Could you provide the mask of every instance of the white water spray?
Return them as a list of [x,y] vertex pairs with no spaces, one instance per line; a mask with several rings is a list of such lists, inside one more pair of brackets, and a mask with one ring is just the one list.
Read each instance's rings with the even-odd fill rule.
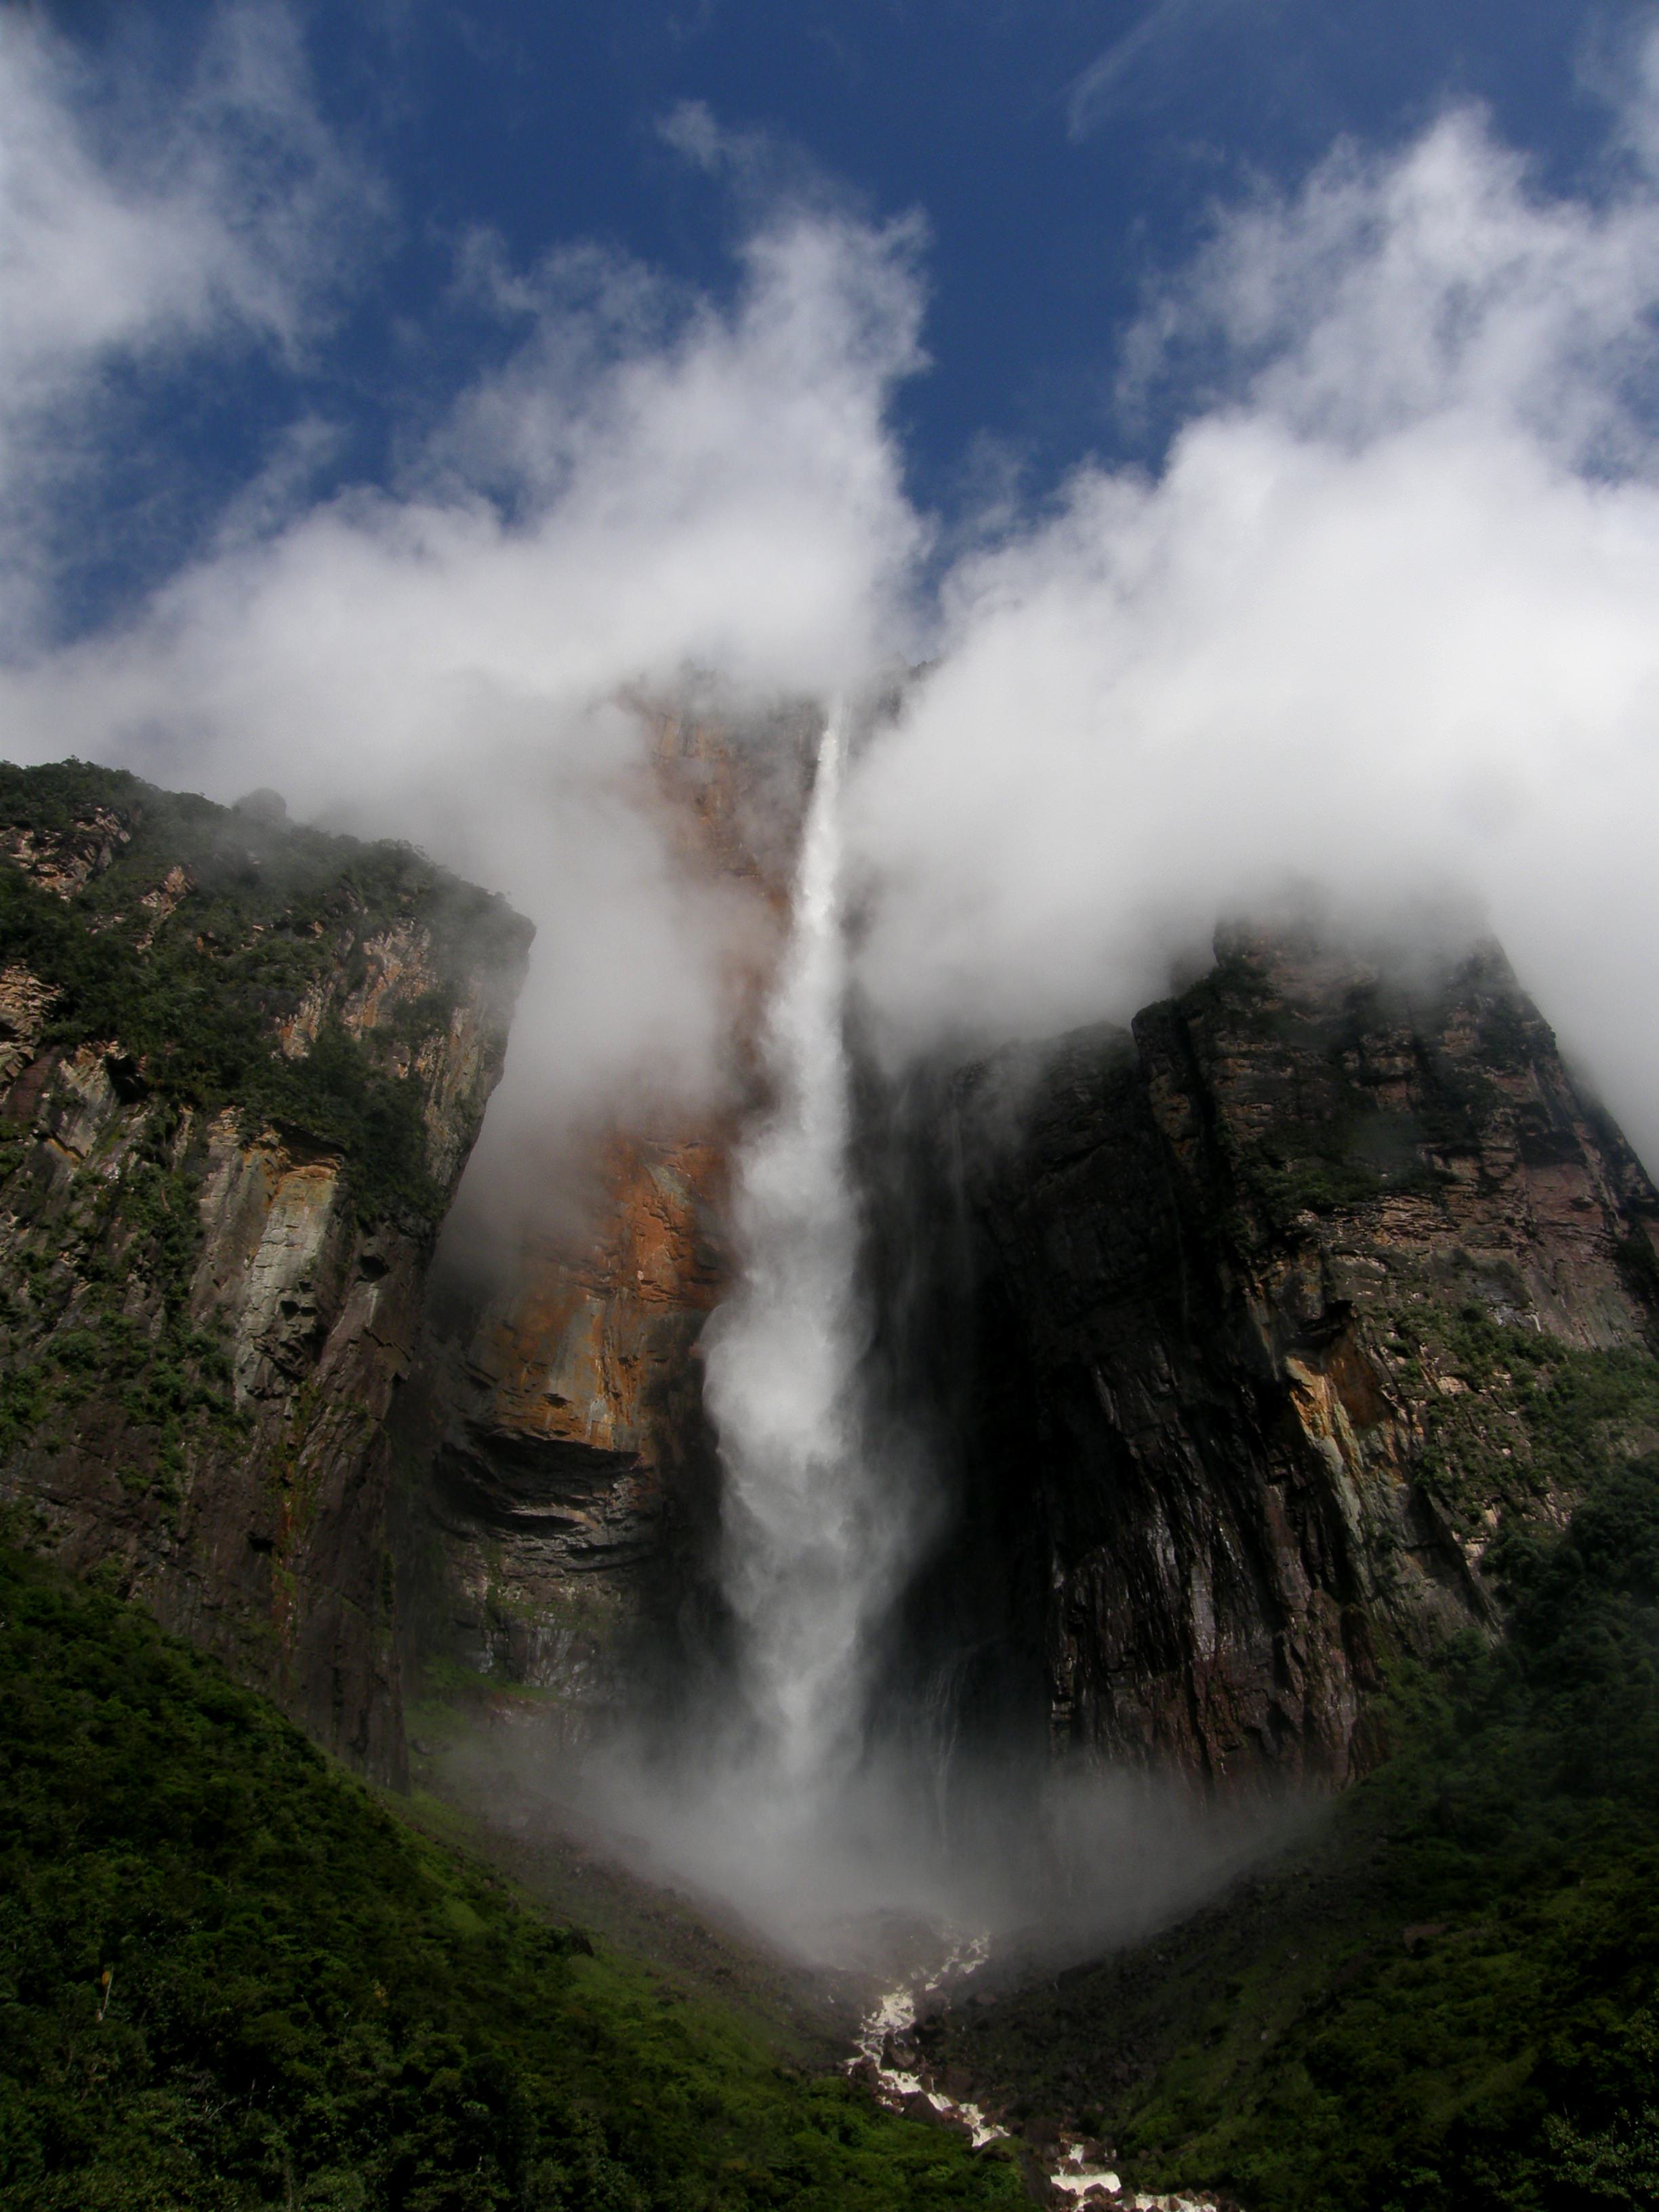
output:
[[850,1170],[849,1073],[844,1029],[846,982],[840,794],[847,740],[846,709],[836,708],[822,738],[793,890],[790,937],[766,1018],[761,1048],[774,1098],[769,1115],[738,1156],[735,1220],[744,1259],[741,1279],[709,1342],[707,1385],[726,1473],[725,1586],[742,1630],[744,1684],[760,1735],[753,1750],[796,1814],[854,1756],[866,1679],[866,1629],[890,1594],[903,1544],[904,1514],[883,1496],[864,1449],[858,1384],[864,1337],[855,1286],[860,1229]]

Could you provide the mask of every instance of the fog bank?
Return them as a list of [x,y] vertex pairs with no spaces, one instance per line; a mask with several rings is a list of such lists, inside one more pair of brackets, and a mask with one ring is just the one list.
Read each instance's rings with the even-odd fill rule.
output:
[[[187,98],[120,97],[35,16],[0,15],[0,703],[8,753],[30,762],[76,752],[223,799],[274,785],[297,816],[369,836],[401,836],[511,899],[538,927],[533,964],[478,1167],[504,1206],[479,1231],[508,1238],[556,1196],[571,1131],[696,1115],[735,1095],[734,1008],[779,930],[760,888],[688,861],[653,767],[654,708],[731,720],[841,694],[896,699],[849,764],[842,853],[860,1014],[895,1065],[954,1039],[965,1052],[1132,1012],[1205,946],[1217,917],[1322,895],[1352,910],[1484,918],[1651,1164],[1659,1165],[1659,878],[1650,851],[1659,802],[1659,39],[1641,47],[1593,191],[1552,193],[1475,111],[1447,112],[1401,149],[1338,149],[1296,191],[1221,211],[1209,246],[1155,288],[1102,389],[1176,426],[1144,469],[1084,459],[1052,495],[982,515],[927,515],[908,495],[897,395],[925,370],[926,224],[869,216],[821,182],[772,188],[747,153],[726,283],[700,295],[592,242],[555,238],[526,259],[484,231],[452,240],[451,296],[432,315],[474,349],[452,388],[395,404],[385,464],[341,481],[319,465],[343,433],[307,411],[294,366],[327,341],[398,218],[373,168],[322,121],[293,21],[279,6],[226,9]],[[960,1772],[947,1838],[930,1775],[851,1748],[832,1808],[700,1739],[688,1774],[620,1751],[580,1774],[584,1816],[812,1955],[856,1946],[871,1916],[908,1911],[1018,1934],[1041,1893],[1046,1943],[1078,1946],[1140,1932],[1279,1832],[1249,1813],[1205,1824],[1179,1789],[1083,1773]],[[291,417],[248,480],[199,487],[202,526],[101,613],[70,553],[78,532],[129,495],[145,424],[175,383],[248,362],[295,392]],[[800,1606],[823,1460],[805,1450],[783,1540],[761,1550],[748,1616],[756,1642],[799,1643]],[[831,1680],[915,1558],[852,1526],[840,1606],[821,1620]],[[670,118],[670,143],[718,170],[720,127],[701,109]],[[766,1376],[830,1332],[814,1312],[799,1331],[753,1332]],[[566,1782],[515,1748],[515,1790],[557,1810]],[[798,1227],[850,1238],[849,1205],[828,1204]],[[856,1737],[843,1697],[806,1736]],[[843,1393],[844,1360],[808,1411]]]

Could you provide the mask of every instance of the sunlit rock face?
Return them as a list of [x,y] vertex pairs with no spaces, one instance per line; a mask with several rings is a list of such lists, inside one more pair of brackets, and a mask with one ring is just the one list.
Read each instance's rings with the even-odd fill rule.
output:
[[[652,798],[684,860],[753,908],[748,969],[733,990],[732,1082],[721,1108],[594,1134],[563,1228],[538,1216],[489,1285],[423,1315],[433,1243],[500,1068],[528,933],[503,908],[398,848],[359,847],[88,770],[0,772],[0,1502],[8,1535],[109,1573],[371,1772],[404,1773],[404,1692],[546,1719],[566,1741],[588,1741],[608,1715],[668,1714],[730,1654],[718,1569],[721,1481],[699,1339],[732,1283],[731,1166],[767,1097],[753,1039],[779,948],[819,717],[805,711],[748,730],[661,714]],[[1559,1415],[1571,1384],[1601,1446],[1642,1446],[1593,1364],[1653,1340],[1659,1198],[1618,1133],[1573,1086],[1544,1023],[1492,945],[1385,957],[1291,925],[1224,935],[1214,970],[1133,1024],[894,1080],[862,1069],[852,1141],[871,1351],[861,1383],[871,1445],[941,1501],[917,1521],[913,1581],[869,1657],[877,1723],[940,1770],[962,1744],[1179,1767],[1208,1785],[1343,1782],[1378,1753],[1369,1700],[1385,1659],[1498,1618],[1483,1560],[1505,1510],[1559,1511],[1575,1480]]]
[[695,1580],[716,1504],[714,1449],[702,1409],[697,1338],[726,1278],[711,1228],[720,1215],[726,1156],[720,1142],[615,1137],[596,1163],[599,1193],[587,1228],[528,1237],[508,1281],[479,1309],[465,1310],[459,1336],[433,1330],[423,1345],[425,1417],[411,1449],[405,1541],[412,1656],[432,1689],[486,1694],[502,1711],[526,1705],[568,1742],[586,1741],[597,1717],[637,1705],[650,1662],[645,1643]]
[[1575,1388],[1573,1362],[1652,1340],[1659,1198],[1627,1146],[1571,1084],[1548,1029],[1492,945],[1395,968],[1292,930],[1224,935],[1214,971],[1122,1032],[1093,1031],[920,1086],[898,1142],[911,1185],[927,1189],[933,1272],[908,1297],[933,1313],[932,1352],[888,1351],[900,1380],[932,1364],[957,1512],[955,1538],[918,1589],[910,1615],[940,1698],[962,1721],[1048,1731],[1057,1749],[1181,1766],[1214,1783],[1346,1780],[1376,1754],[1365,1703],[1387,1650],[1419,1650],[1496,1611],[1480,1559],[1504,1510],[1555,1511],[1574,1477],[1534,1415],[1540,1391]]
[[760,1003],[782,941],[793,862],[820,718],[810,707],[742,723],[647,705],[653,742],[649,788],[640,794],[685,871],[745,903],[750,913],[749,965],[734,979],[732,1091],[715,1111],[656,1118],[635,1101],[629,1126],[603,1130],[565,1153],[562,1172],[576,1194],[557,1226],[533,1220],[482,1293],[464,1288],[441,1304],[422,1342],[416,1416],[406,1426],[402,1507],[408,1659],[429,1702],[535,1721],[559,1741],[582,1744],[607,1717],[672,1707],[723,1634],[714,1569],[720,1482],[697,1341],[710,1312],[732,1285],[728,1219],[732,1152],[758,1091],[751,1044]]
[[68,770],[5,771],[0,815],[9,962],[1,989],[0,1316],[6,1377],[0,1474],[8,1536],[100,1571],[282,1703],[320,1740],[374,1773],[395,1779],[404,1769],[389,1541],[387,1415],[413,1353],[435,1232],[498,1077],[530,932],[515,915],[402,848],[364,847],[72,765]]

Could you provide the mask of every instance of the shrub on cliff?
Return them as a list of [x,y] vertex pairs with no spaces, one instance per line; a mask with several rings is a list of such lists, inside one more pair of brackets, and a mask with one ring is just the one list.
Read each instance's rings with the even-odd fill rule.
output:
[[[270,1121],[341,1152],[361,1215],[432,1226],[445,1197],[428,1170],[420,1087],[395,1067],[391,1054],[442,1032],[470,976],[522,963],[529,927],[500,901],[452,877],[406,844],[366,844],[149,786],[124,772],[71,762],[26,769],[0,763],[0,832],[15,857],[0,857],[0,966],[16,963],[53,989],[42,1042],[66,1048],[118,1039],[135,1080],[162,1102],[210,1113],[233,1104],[251,1133]],[[360,1038],[327,1018],[302,1057],[279,1049],[279,1026],[320,983],[339,1001],[364,981],[368,945],[380,933],[410,921],[422,925],[440,973],[421,1000]],[[77,847],[98,847],[100,863],[67,897],[34,880],[21,856],[42,849],[74,855]]]

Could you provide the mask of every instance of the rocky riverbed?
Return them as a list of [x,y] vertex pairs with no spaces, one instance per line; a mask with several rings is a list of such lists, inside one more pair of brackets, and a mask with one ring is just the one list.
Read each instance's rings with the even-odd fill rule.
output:
[[1215,2199],[1182,2195],[1149,2195],[1126,2189],[1111,2163],[1111,2147],[1091,2138],[1066,2132],[1042,2140],[1024,2135],[1006,2114],[976,2101],[967,2077],[950,2068],[936,2074],[915,2039],[917,2020],[928,2001],[960,1988],[989,1963],[993,1946],[985,1934],[945,1929],[939,1959],[885,1987],[861,2020],[854,2054],[846,2063],[851,2077],[865,2082],[885,2108],[961,2133],[978,2149],[1002,2141],[1014,2147],[1033,2185],[1045,2188],[1045,2201],[1054,2207],[1107,2205],[1133,2212],[1222,2212]]

